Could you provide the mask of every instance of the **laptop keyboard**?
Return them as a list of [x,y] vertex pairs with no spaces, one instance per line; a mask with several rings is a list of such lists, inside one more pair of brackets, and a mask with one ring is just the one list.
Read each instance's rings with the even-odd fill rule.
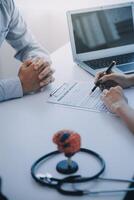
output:
[[97,59],[95,60],[85,61],[83,62],[89,66],[94,69],[98,69],[103,68],[109,66],[109,65],[112,61],[116,61],[117,65],[120,65],[121,64],[134,62],[134,53],[130,53],[126,54],[120,55],[108,57],[106,58]]

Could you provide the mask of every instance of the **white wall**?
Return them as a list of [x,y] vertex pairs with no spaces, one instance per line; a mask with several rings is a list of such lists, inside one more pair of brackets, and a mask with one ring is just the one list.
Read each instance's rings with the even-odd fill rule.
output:
[[[16,0],[16,3],[20,9],[28,25],[36,37],[39,42],[47,48],[50,52],[50,53],[54,51],[69,41],[68,29],[67,25],[66,14],[67,9],[68,10],[86,8],[88,7],[101,5],[106,4],[110,4],[118,2],[126,2],[126,0]],[[4,44],[0,50],[0,78],[12,76],[16,74],[20,63],[14,59],[13,58],[14,52],[5,42]]]
[[[38,0],[33,2],[33,0],[16,0],[16,2],[21,10],[23,12],[27,22],[32,31],[41,43],[48,48],[49,51],[52,52],[58,48],[63,45],[69,40],[68,33],[67,22],[66,15],[66,11],[69,10],[73,9],[86,7],[90,6],[91,2],[91,0],[69,0],[71,1],[65,0]],[[99,3],[103,2],[101,1],[103,0],[98,0]]]

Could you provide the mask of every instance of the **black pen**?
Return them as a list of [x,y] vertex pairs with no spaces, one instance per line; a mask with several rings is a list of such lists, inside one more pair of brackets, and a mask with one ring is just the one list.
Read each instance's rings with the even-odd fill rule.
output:
[[[114,61],[113,60],[105,72],[105,74],[107,74],[111,73],[112,68],[116,65],[116,62]],[[95,91],[95,89],[99,86],[101,82],[98,80],[93,88],[90,93],[90,94]]]

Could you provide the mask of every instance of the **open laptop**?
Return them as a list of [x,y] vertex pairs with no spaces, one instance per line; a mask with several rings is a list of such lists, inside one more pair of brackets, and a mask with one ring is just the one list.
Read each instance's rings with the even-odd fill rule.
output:
[[117,64],[115,70],[125,73],[134,73],[134,2],[113,5],[81,10],[69,11],[67,13],[68,22],[72,52],[74,61],[80,66],[93,75],[97,74],[96,72],[105,70],[108,65],[114,60]]

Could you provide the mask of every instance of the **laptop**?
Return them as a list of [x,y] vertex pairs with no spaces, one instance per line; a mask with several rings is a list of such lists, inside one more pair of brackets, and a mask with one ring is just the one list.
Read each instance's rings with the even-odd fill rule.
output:
[[69,11],[67,13],[69,32],[72,51],[74,62],[81,67],[93,75],[97,72],[106,70],[106,69],[113,60],[116,61],[115,71],[121,72],[126,74],[130,73],[134,73],[134,2],[125,3],[88,9]]

